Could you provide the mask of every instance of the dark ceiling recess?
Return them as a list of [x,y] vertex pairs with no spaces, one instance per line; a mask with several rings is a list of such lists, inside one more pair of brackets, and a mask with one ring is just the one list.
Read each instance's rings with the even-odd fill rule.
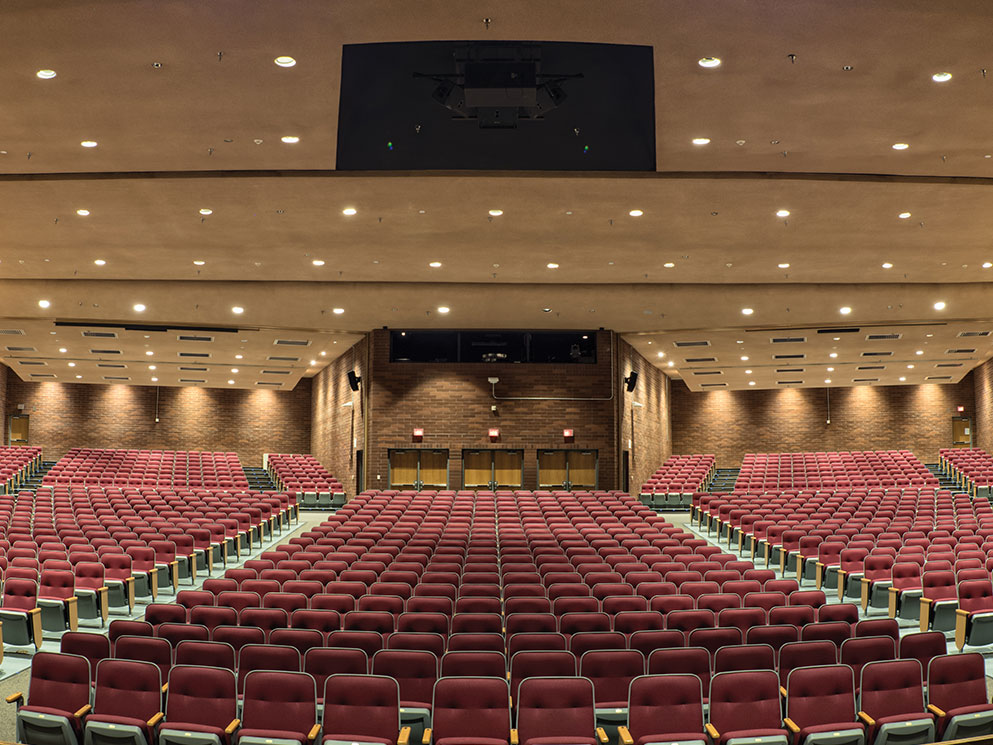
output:
[[654,68],[652,47],[644,46],[555,42],[500,42],[460,41],[344,45],[343,50],[337,157],[337,170],[464,170],[655,171],[655,167]]

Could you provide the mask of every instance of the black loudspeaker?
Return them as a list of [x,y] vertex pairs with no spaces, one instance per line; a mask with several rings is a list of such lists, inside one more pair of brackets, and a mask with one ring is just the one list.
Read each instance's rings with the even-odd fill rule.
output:
[[629,377],[625,378],[624,381],[626,384],[626,390],[629,392],[633,392],[636,386],[638,378],[638,374],[636,371],[632,371]]
[[347,374],[348,383],[352,391],[358,391],[361,378],[355,374],[354,370],[350,370]]

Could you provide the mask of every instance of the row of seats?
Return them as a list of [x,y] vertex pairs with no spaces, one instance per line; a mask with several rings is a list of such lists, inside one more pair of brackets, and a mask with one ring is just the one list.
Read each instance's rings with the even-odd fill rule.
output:
[[693,493],[703,491],[716,471],[714,454],[705,455],[674,455],[668,458],[648,479],[642,486],[640,493],[649,506],[662,507],[688,507]]
[[785,489],[811,487],[839,488],[865,486],[937,486],[939,481],[916,456],[906,450],[894,451],[834,452],[763,454],[745,454],[734,489]]
[[[7,698],[17,705],[18,741],[73,745],[82,733],[86,742],[149,745],[198,741],[252,745],[259,743],[363,742],[408,745],[411,722],[430,722],[420,727],[422,743],[491,745],[569,743],[584,745],[609,742],[604,725],[616,725],[623,745],[684,742],[795,744],[902,745],[987,734],[993,726],[993,706],[987,703],[983,661],[981,655],[945,655],[931,659],[926,700],[921,665],[917,660],[878,661],[865,664],[857,677],[849,666],[833,664],[792,669],[784,687],[772,670],[725,671],[714,675],[706,686],[695,674],[636,675],[626,680],[547,675],[524,678],[513,697],[507,680],[499,677],[444,676],[417,686],[417,697],[408,701],[397,679],[389,675],[332,674],[320,684],[305,671],[253,670],[243,677],[240,697],[235,672],[225,668],[184,665],[171,668],[165,687],[158,667],[149,663],[106,658],[98,663],[91,695],[89,662],[80,656],[44,653],[36,659],[27,703],[21,693]],[[396,670],[403,671],[402,654],[397,653]]]
[[939,462],[943,472],[950,477],[954,479],[958,487],[969,492],[973,497],[989,498],[993,493],[993,456],[980,448],[944,448],[939,450]]
[[194,486],[247,488],[249,484],[243,468],[235,453],[187,451],[128,450],[81,448],[73,448],[46,473],[41,482],[45,485],[66,485],[70,484]]
[[8,493],[19,488],[41,465],[42,451],[37,447],[15,446],[0,446],[0,493]]
[[344,503],[344,487],[312,454],[267,454],[263,456],[264,466],[272,479],[282,491],[296,493],[303,507],[330,508],[341,507]]

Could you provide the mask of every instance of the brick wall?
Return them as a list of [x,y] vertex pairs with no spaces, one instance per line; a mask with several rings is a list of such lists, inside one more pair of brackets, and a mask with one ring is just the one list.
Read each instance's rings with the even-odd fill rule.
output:
[[[310,444],[311,380],[303,378],[293,391],[208,389],[195,387],[171,387],[25,382],[10,373],[6,389],[5,419],[16,412],[16,404],[26,404],[23,413],[30,415],[30,445],[42,447],[45,460],[56,460],[72,447],[96,447],[228,451],[236,452],[244,465],[260,466],[263,452],[308,452]],[[154,422],[158,389],[159,423]]]
[[[332,362],[313,379],[311,417],[311,437],[310,452],[342,483],[349,498],[356,493],[356,449],[363,449],[365,440],[364,421],[365,392],[369,389],[371,377],[367,362],[369,347],[368,336]],[[353,369],[362,379],[359,392],[352,392],[347,381],[347,372]]]
[[[618,357],[616,376],[611,374],[611,343],[617,340],[611,332],[597,333],[597,365],[389,363],[389,331],[379,330],[372,332],[372,377],[369,395],[370,427],[367,488],[386,488],[388,484],[388,449],[417,447],[449,450],[449,487],[462,487],[462,448],[524,449],[524,488],[534,489],[537,485],[536,450],[541,449],[596,449],[599,454],[599,488],[615,488],[618,476],[617,457],[616,401],[611,399],[612,384],[622,376]],[[569,397],[600,400],[545,400],[493,401],[488,376],[500,377],[496,395],[503,397]],[[424,427],[425,433],[422,443],[412,443],[412,428]],[[564,444],[562,434],[564,428],[575,429],[575,443]],[[498,443],[489,442],[488,429],[497,426],[502,434]],[[492,404],[497,404],[498,414],[491,413]]]
[[973,370],[975,405],[973,421],[975,429],[973,440],[974,446],[980,447],[989,453],[993,452],[993,360],[989,360]]
[[[786,389],[782,390],[690,392],[682,381],[673,381],[671,398],[673,453],[715,453],[719,467],[737,467],[746,452],[789,452],[855,450],[909,449],[927,463],[937,462],[938,448],[951,446],[953,416],[975,417],[973,376],[970,372],[960,383],[952,385],[929,384],[913,386],[862,386],[830,389],[831,423],[826,423],[827,407],[825,389]],[[957,404],[966,407],[962,415],[956,413]]]
[[619,385],[618,412],[621,433],[620,442],[621,458],[626,450],[629,454],[629,480],[628,487],[631,493],[636,493],[649,476],[673,453],[669,409],[670,383],[668,377],[627,343],[620,341],[621,377],[626,377],[634,370],[639,376],[635,390],[629,393],[623,384]]
[[[7,398],[7,393],[8,379],[14,377],[13,375],[8,375],[10,369],[5,365],[0,362],[0,411],[6,412],[7,408],[6,404]],[[5,413],[3,424],[2,436],[0,434],[0,443],[7,444],[9,439],[9,415]]]

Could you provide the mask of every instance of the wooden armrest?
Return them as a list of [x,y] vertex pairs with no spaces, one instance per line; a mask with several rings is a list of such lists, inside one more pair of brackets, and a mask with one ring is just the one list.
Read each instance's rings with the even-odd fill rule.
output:
[[397,740],[397,745],[409,745],[409,740],[411,731],[411,727],[405,726],[400,729],[399,734]]
[[858,711],[858,718],[862,721],[869,726],[875,726],[875,720],[866,713],[862,711]]
[[158,712],[146,722],[149,727],[154,727],[160,723],[164,718],[164,712]]
[[597,727],[595,731],[600,742],[605,744],[609,742],[609,739],[603,727]]
[[512,728],[510,731],[510,745],[519,745],[519,737],[518,732],[516,728]]
[[705,726],[705,730],[708,735],[716,742],[720,737],[719,733],[714,725],[708,722]]
[[786,698],[788,694],[786,688],[780,685],[779,689],[780,695],[784,698]]
[[789,731],[794,734],[798,734],[800,731],[800,727],[788,717],[783,719],[784,724]]
[[935,705],[931,704],[927,704],[927,710],[929,711],[937,717],[942,718],[946,716],[946,712],[941,709]]
[[956,608],[955,611],[956,616],[968,618],[971,612],[960,608]]
[[313,742],[319,734],[320,730],[320,723],[315,723],[308,733],[307,738],[309,742]]
[[92,708],[90,704],[86,704],[74,713],[74,718],[80,719],[86,715],[90,712]]
[[164,684],[163,684],[161,688],[162,693],[167,693],[168,687],[168,682]]
[[16,703],[19,705],[23,702],[23,698],[24,694],[21,692],[17,692],[6,697],[6,703]]
[[240,725],[240,719],[234,718],[229,724],[224,731],[226,735],[232,735],[237,729]]
[[430,745],[432,737],[432,728],[429,727],[424,730],[422,737],[422,745]]
[[628,728],[623,725],[619,725],[618,729],[621,745],[633,745],[634,743],[633,737],[632,737]]

